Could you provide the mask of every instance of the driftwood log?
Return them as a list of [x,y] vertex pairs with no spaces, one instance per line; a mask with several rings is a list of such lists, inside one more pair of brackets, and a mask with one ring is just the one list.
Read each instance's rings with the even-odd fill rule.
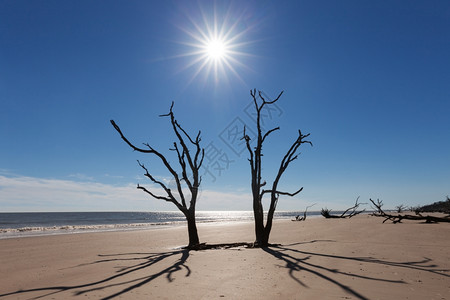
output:
[[450,223],[450,214],[446,216],[442,217],[427,215],[423,215],[417,211],[415,215],[407,214],[392,214],[385,212],[382,208],[383,204],[381,200],[378,199],[377,202],[371,199],[370,200],[374,206],[375,211],[370,215],[374,216],[381,217],[385,218],[383,222],[384,223],[389,220],[394,223],[401,223],[402,220],[424,221],[427,223],[431,223],[446,222]]
[[322,216],[326,218],[350,218],[364,212],[366,210],[365,209],[358,211],[359,206],[367,203],[360,203],[358,202],[360,197],[358,196],[355,203],[352,207],[346,209],[342,214],[338,215],[332,215],[331,213],[331,209],[323,208],[321,211]]

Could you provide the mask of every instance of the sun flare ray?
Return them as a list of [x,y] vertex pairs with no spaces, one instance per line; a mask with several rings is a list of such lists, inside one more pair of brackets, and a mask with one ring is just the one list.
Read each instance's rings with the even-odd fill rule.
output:
[[207,14],[204,9],[200,7],[198,18],[194,18],[194,16],[187,14],[187,19],[189,23],[179,27],[180,30],[185,33],[188,40],[179,43],[190,49],[176,57],[191,57],[190,61],[183,66],[180,70],[195,69],[188,84],[193,82],[198,77],[203,76],[205,83],[211,79],[217,84],[224,79],[227,83],[229,79],[228,75],[232,75],[240,81],[245,84],[239,70],[243,68],[249,70],[250,68],[243,62],[243,58],[248,58],[254,56],[243,50],[253,42],[243,40],[253,27],[246,24],[244,27],[242,23],[243,15],[242,11],[236,14],[232,13],[230,7],[222,17],[215,6],[211,14]]

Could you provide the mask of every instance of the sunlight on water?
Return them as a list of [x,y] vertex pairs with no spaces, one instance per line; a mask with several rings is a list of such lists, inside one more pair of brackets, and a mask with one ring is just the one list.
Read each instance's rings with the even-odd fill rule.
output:
[[[180,212],[60,212],[49,212],[47,213],[0,213],[0,239],[18,237],[72,233],[90,232],[131,230],[157,228],[164,228],[170,226],[181,226],[185,225],[185,216]],[[196,214],[197,223],[242,222],[249,222],[253,221],[253,211],[198,211]],[[296,215],[304,213],[292,211],[290,212],[276,212],[274,218],[277,219],[294,219]],[[319,215],[319,212],[310,212],[309,216]]]

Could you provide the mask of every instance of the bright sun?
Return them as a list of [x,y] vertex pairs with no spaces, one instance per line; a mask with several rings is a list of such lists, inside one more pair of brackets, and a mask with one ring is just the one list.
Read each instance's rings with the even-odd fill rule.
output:
[[187,51],[177,56],[180,57],[189,57],[193,58],[182,68],[182,70],[191,68],[195,70],[188,85],[198,77],[203,77],[206,82],[212,79],[217,83],[223,80],[228,81],[229,75],[233,75],[242,82],[244,82],[240,75],[242,68],[249,69],[241,60],[245,57],[253,56],[243,51],[247,45],[253,43],[245,36],[252,27],[247,24],[244,29],[241,28],[244,15],[241,13],[234,14],[230,10],[220,14],[216,11],[210,14],[206,14],[204,10],[200,8],[201,15],[195,18],[191,16],[187,15],[189,22],[178,27],[187,35],[187,41],[178,42],[188,47]]
[[209,58],[215,60],[220,60],[224,59],[227,54],[227,49],[225,44],[223,40],[218,39],[214,39],[209,41],[205,48],[205,50]]

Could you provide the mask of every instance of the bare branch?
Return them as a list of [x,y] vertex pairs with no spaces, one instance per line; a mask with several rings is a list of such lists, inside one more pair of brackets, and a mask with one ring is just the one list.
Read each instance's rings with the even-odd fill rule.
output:
[[163,188],[167,194],[167,197],[163,196],[157,196],[138,184],[138,188],[143,190],[145,191],[152,196],[157,199],[160,199],[174,203],[178,208],[182,207],[186,208],[186,205],[184,201],[184,195],[182,198],[180,194],[180,196],[182,200],[182,204],[181,204],[176,200],[171,191],[164,183],[160,181],[155,179],[149,172],[145,165],[143,164],[138,160],[138,164],[145,170],[145,176],[150,179],[153,183],[157,184]]
[[404,220],[426,221],[426,223],[432,223],[445,222],[450,223],[450,215],[444,216],[445,217],[440,217],[428,215],[425,216],[420,214],[415,215],[403,214],[399,214],[395,215],[387,213],[382,209],[383,203],[378,198],[377,203],[370,198],[371,203],[375,206],[375,212],[370,215],[374,216],[381,217],[385,218],[383,222],[384,223],[389,220],[393,222],[394,224],[403,222],[401,221]]
[[250,93],[253,99],[253,101],[255,105],[256,110],[258,111],[258,107],[256,93],[256,89],[252,90],[254,91],[250,90]]
[[[305,141],[304,138],[309,136],[309,134],[305,135],[302,134],[300,130],[298,130],[299,134],[298,138],[296,139],[287,152],[283,158],[280,164],[280,166],[276,177],[273,183],[272,192],[273,195],[277,194],[278,195],[286,195],[282,193],[277,193],[277,187],[280,179],[283,174],[288,167],[290,163],[296,159],[297,159],[298,155],[295,154],[300,146],[304,143],[308,143],[312,145],[312,143],[308,141]],[[300,190],[293,194],[299,193],[303,188],[300,189]]]
[[366,203],[358,203],[360,196],[357,197],[357,198],[354,206],[349,208],[342,213],[340,217],[345,217],[346,213],[350,211],[351,211],[350,214],[347,215],[348,218],[350,218],[365,211],[365,209],[361,211],[357,212],[356,211],[357,208],[361,205],[368,204]]
[[[182,128],[175,118],[173,112],[173,101],[169,113],[161,116],[169,116],[170,118],[173,130],[178,139],[179,143],[182,148],[182,159],[183,163],[180,163],[183,169],[183,178],[186,182],[191,193],[197,193],[197,189],[199,184],[198,177],[198,172],[203,161],[204,155],[204,149],[201,148],[200,145],[201,138],[200,137],[201,131],[199,131],[196,137],[195,141],[191,138],[189,134]],[[196,151],[194,156],[194,160],[192,159],[189,148],[187,146],[182,136],[179,131],[181,131],[184,136],[196,147]],[[193,181],[192,183],[188,178],[187,175],[185,159],[187,159],[187,162],[192,173]],[[182,193],[181,188],[178,192]],[[200,158],[200,162],[198,161]]]
[[171,106],[169,112],[170,113],[159,115],[160,117],[169,116],[172,114],[172,110],[174,105],[174,101],[172,101]]
[[148,149],[142,149],[137,147],[128,140],[123,134],[119,127],[114,121],[115,120],[110,121],[113,126],[120,135],[123,140],[133,149],[140,152],[145,153],[153,154],[157,156],[162,161],[165,166],[174,177],[176,177],[177,173],[162,154],[154,149],[147,143],[143,144],[145,145],[150,149],[146,150]]
[[284,92],[285,91],[281,91],[280,93],[275,100],[270,101],[266,101],[264,97],[263,98],[262,93],[263,92],[259,91],[259,96],[262,100],[264,104],[272,104],[278,101]]
[[154,151],[151,147],[147,145],[150,149],[149,150],[140,148],[137,147],[128,140],[123,134],[121,130],[114,120],[110,120],[111,123],[116,130],[120,135],[121,137],[133,150],[144,153],[154,153]]
[[262,190],[260,196],[262,198],[264,194],[269,193],[271,193],[279,195],[285,195],[293,197],[294,196],[301,192],[303,189],[303,187],[293,193],[286,192],[275,190]]
[[201,131],[199,131],[196,137],[196,138],[195,142],[190,136],[179,124],[175,119],[175,124],[183,133],[188,139],[192,144],[197,145],[201,139],[200,138]]
[[150,191],[146,189],[147,188],[140,186],[138,183],[137,188],[142,190],[149,194],[150,195],[154,198],[156,199],[163,200],[170,202],[171,202],[173,201],[174,200],[168,197],[162,196],[158,196],[154,194]]
[[182,176],[181,180],[184,180],[186,183],[189,189],[192,190],[192,185],[187,175],[186,165],[185,158],[185,152],[184,148],[180,156],[180,153],[178,147],[176,143],[174,143],[174,149],[177,153],[178,159],[179,159],[179,163],[182,168]]
[[[198,170],[199,170],[203,161],[204,155],[204,148],[203,150],[200,146],[201,137],[200,139],[200,134],[201,132],[199,131],[198,135],[197,135],[195,144],[197,149],[195,154],[194,161],[194,167]],[[199,156],[201,153],[200,162],[197,160],[199,160]]]
[[330,210],[326,208],[322,208],[321,213],[325,218],[351,218],[355,216],[364,212],[365,212],[365,209],[361,210],[362,211],[357,211],[357,208],[361,205],[368,204],[366,203],[358,203],[360,197],[358,196],[356,200],[355,205],[351,207],[346,209],[342,214],[338,215],[332,215]]
[[274,128],[266,132],[263,137],[261,143],[263,143],[266,137],[271,133],[275,131],[280,129],[280,127],[275,127],[277,128]]
[[254,164],[253,156],[253,152],[250,145],[250,138],[246,133],[246,128],[244,124],[243,137],[242,136],[241,140],[243,139],[245,140],[247,149],[250,155],[250,158],[249,160],[251,167],[252,172],[255,169]]
[[307,210],[313,206],[317,204],[318,203],[314,203],[314,204],[307,206],[304,212],[303,217],[301,217],[298,215],[294,218],[296,219],[291,221],[305,221],[307,216]]
[[[200,169],[202,165],[204,158],[205,152],[204,154],[204,149],[202,149],[201,152],[200,162],[198,163],[197,168]],[[195,161],[198,161],[198,157],[196,154]]]
[[189,165],[192,172],[198,172],[199,167],[198,169],[197,160],[193,161],[190,154],[190,151],[181,135],[178,130],[178,129],[182,131],[182,132],[188,139],[192,144],[196,145],[196,153],[195,158],[198,158],[198,154],[202,151],[199,145],[199,142],[194,142],[184,129],[181,127],[175,119],[172,110],[169,114],[170,116],[173,129],[179,141],[179,142],[182,147],[186,157]]

